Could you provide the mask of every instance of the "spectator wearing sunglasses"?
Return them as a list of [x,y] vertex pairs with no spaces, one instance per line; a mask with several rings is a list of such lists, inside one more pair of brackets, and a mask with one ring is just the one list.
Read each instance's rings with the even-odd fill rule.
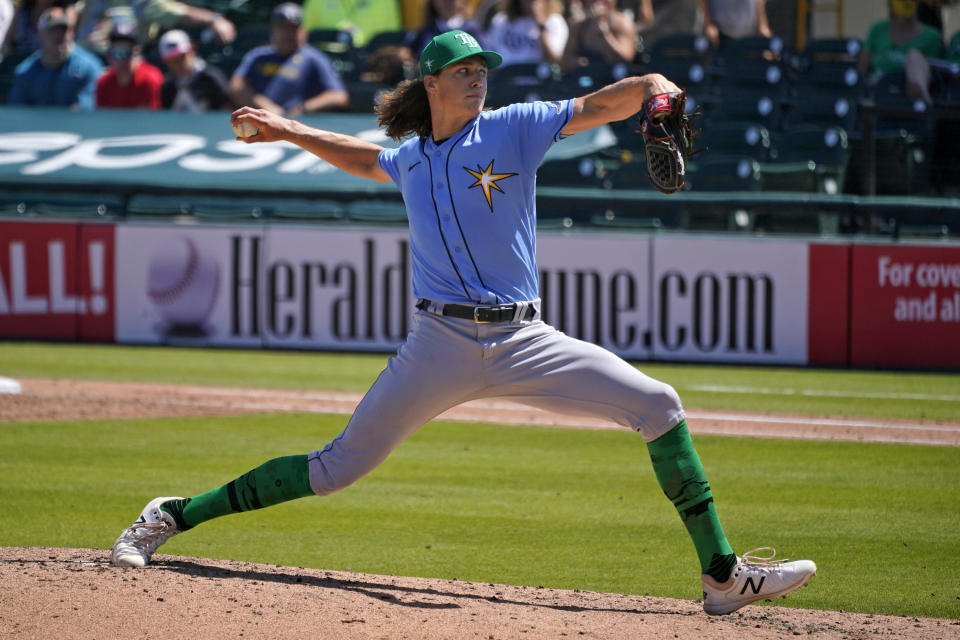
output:
[[126,21],[120,21],[115,24],[111,31],[106,56],[109,66],[108,70],[100,77],[97,84],[96,103],[98,108],[136,108],[159,109],[161,105],[161,88],[163,81],[163,74],[157,67],[143,60],[135,25]]

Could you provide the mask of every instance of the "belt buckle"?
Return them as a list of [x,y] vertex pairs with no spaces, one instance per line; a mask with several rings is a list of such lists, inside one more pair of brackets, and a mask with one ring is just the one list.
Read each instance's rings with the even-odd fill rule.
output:
[[490,320],[486,320],[480,319],[479,314],[481,310],[488,310],[492,308],[488,306],[475,306],[473,314],[474,322],[478,324],[487,324],[493,322]]

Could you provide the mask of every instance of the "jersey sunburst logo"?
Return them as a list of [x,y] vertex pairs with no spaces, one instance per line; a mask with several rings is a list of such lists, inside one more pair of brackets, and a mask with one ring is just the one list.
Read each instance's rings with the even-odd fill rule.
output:
[[486,169],[482,169],[478,163],[476,171],[463,167],[465,171],[472,175],[476,180],[469,188],[481,187],[483,193],[491,212],[493,212],[492,197],[492,188],[504,194],[497,181],[517,175],[517,173],[508,173],[498,174],[493,172],[493,161],[492,159]]

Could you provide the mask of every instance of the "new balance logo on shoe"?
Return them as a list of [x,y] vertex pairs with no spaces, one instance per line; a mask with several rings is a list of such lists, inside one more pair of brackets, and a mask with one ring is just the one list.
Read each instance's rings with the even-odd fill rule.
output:
[[734,567],[728,580],[720,584],[708,574],[701,575],[704,597],[703,605],[706,613],[710,615],[723,615],[731,613],[755,601],[783,596],[806,584],[811,577],[816,574],[816,564],[807,560],[794,561],[774,560],[775,552],[772,548],[766,547],[748,552],[741,556]]
[[764,583],[766,576],[761,576],[758,584],[754,584],[753,577],[748,577],[745,582],[743,587],[740,592],[741,595],[745,594],[748,587],[752,590],[753,594],[759,594],[762,587]]

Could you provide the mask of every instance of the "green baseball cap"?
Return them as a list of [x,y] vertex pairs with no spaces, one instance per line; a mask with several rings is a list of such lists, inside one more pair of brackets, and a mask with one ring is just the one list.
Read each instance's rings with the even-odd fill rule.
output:
[[419,69],[420,77],[438,72],[443,68],[451,64],[475,55],[480,55],[485,59],[488,69],[492,69],[500,65],[502,61],[501,55],[495,52],[484,50],[473,36],[461,30],[452,30],[436,36],[427,44],[420,56]]

